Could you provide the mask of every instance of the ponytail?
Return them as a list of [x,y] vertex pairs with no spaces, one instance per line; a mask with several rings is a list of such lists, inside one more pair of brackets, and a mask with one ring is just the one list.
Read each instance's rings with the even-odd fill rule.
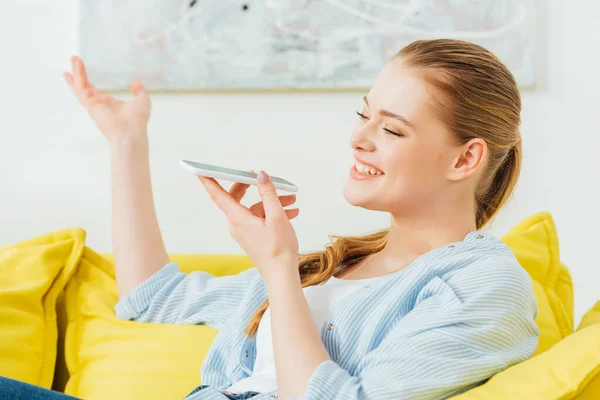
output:
[[514,191],[520,172],[522,161],[522,146],[520,140],[517,144],[508,149],[508,152],[495,173],[492,181],[482,195],[477,197],[476,224],[477,229],[479,229],[488,223],[497,213],[500,209],[507,201]]

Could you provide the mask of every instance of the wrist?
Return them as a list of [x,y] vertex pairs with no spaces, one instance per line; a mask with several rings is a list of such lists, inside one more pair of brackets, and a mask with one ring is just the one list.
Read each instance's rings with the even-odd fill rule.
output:
[[272,286],[280,284],[283,282],[291,282],[296,283],[299,285],[301,284],[301,280],[297,260],[290,261],[284,261],[274,262],[274,265],[268,267],[267,270],[270,271],[268,275],[263,278],[267,287],[268,291]]
[[145,132],[141,133],[135,134],[122,133],[110,136],[112,137],[109,140],[109,145],[111,154],[132,153],[143,151],[148,149],[148,138]]

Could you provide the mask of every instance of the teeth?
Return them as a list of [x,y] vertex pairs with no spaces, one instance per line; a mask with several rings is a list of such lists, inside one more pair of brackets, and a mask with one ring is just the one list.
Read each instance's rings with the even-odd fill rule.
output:
[[356,162],[355,166],[356,170],[362,174],[369,175],[383,175],[382,171],[377,170],[376,168],[361,164],[357,162]]

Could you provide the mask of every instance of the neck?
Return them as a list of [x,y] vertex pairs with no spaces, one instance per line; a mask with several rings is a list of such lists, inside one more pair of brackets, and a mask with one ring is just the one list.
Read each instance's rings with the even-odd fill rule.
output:
[[386,246],[378,255],[383,265],[389,265],[392,270],[399,265],[407,265],[419,256],[433,249],[455,242],[462,241],[469,232],[476,230],[476,225],[473,207],[464,207],[446,212],[439,212],[440,210],[431,209],[424,215],[408,215],[392,214],[388,240]]

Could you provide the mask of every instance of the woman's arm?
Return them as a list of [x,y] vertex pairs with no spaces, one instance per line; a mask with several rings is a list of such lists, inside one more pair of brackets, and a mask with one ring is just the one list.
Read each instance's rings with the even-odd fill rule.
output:
[[114,141],[110,143],[111,163],[112,198],[112,239],[119,298],[123,297],[169,262],[169,258],[163,241],[156,215],[153,198],[150,174],[148,140],[145,132],[136,135],[130,139]]
[[131,84],[131,91],[134,97],[126,102],[112,97],[95,88],[88,80],[83,62],[77,57],[72,57],[72,73],[64,73],[64,78],[78,100],[86,109],[110,145],[111,159],[112,194],[112,218],[113,248],[119,297],[125,296],[134,288],[151,276],[169,261],[159,228],[154,207],[150,177],[147,126],[150,115],[151,103],[147,92],[141,83],[134,79]]
[[255,268],[248,269],[235,275],[215,276],[203,271],[196,271],[188,274],[180,272],[177,264],[171,262],[133,290],[126,296],[120,299],[115,308],[116,316],[120,319],[154,323],[189,325],[194,324],[206,324],[219,331],[229,322],[242,303],[247,305],[249,300],[258,307],[267,297],[256,296],[262,289],[263,283]]
[[280,275],[267,284],[267,289],[271,314],[271,326],[278,391],[281,399],[296,398],[305,393],[308,382],[314,370],[323,362],[331,359],[322,341],[319,329],[315,326],[311,312],[302,289],[299,272],[291,267],[279,266]]
[[[382,342],[361,359],[352,374],[332,360],[323,360],[315,369],[320,347],[314,343],[312,330],[300,329],[293,333],[284,327],[298,323],[298,316],[292,313],[298,306],[281,294],[271,299],[274,350],[279,393],[282,400],[297,400],[328,399],[333,400],[442,399],[474,387],[509,366],[525,360],[533,354],[537,346],[539,330],[535,322],[537,307],[530,277],[515,261],[486,262],[459,269],[443,279],[435,277],[422,289],[412,310],[397,322],[392,330],[373,340]],[[294,297],[299,305],[306,300]],[[269,296],[279,289],[269,288]],[[296,358],[279,357],[283,354],[291,355]],[[314,368],[307,379],[308,367]],[[305,316],[303,323],[310,324]]]

